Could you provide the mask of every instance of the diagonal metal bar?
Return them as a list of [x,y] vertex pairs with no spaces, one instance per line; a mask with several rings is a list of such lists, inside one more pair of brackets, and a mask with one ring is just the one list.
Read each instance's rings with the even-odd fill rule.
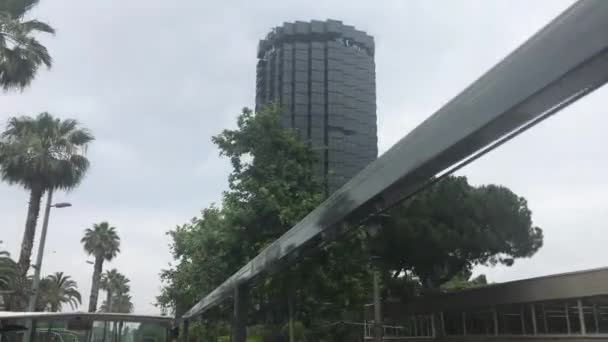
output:
[[461,93],[431,116],[309,214],[301,221],[189,310],[182,318],[188,318],[200,314],[233,295],[235,286],[251,281],[255,276],[272,269],[279,264],[293,261],[304,247],[314,247],[346,223],[360,222],[366,218],[389,207],[415,192],[440,172],[474,155],[494,142],[532,121],[562,108],[608,82],[608,0],[582,0],[573,5]]

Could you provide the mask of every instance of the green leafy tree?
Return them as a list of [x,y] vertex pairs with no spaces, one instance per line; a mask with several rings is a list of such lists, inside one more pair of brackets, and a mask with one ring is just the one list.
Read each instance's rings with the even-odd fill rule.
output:
[[80,125],[76,120],[68,119],[63,120],[54,117],[48,113],[41,113],[35,118],[24,116],[9,119],[6,129],[0,136],[0,177],[10,184],[17,184],[30,191],[30,197],[24,232],[18,264],[22,277],[26,275],[31,262],[31,256],[37,221],[39,216],[41,199],[45,191],[51,189],[72,189],[79,185],[83,179],[89,167],[89,162],[84,154],[89,143],[94,139],[91,133]]
[[482,274],[472,279],[472,273],[467,271],[456,275],[451,279],[441,285],[441,289],[448,290],[459,290],[484,286],[488,284],[486,276]]
[[189,223],[179,226],[174,230],[168,233],[171,239],[171,249],[173,256],[177,261],[177,266],[171,269],[165,270],[161,273],[161,278],[165,285],[158,300],[163,307],[175,310],[178,315],[182,314],[194,303],[199,299],[201,293],[207,293],[224,280],[226,275],[238,267],[242,261],[235,252],[239,249],[236,232],[231,228],[221,210],[214,206],[203,210],[200,218],[195,218]]
[[[290,311],[288,303],[293,303],[294,319],[309,327],[332,321],[361,320],[362,304],[370,301],[371,293],[370,255],[380,256],[379,265],[384,272],[385,293],[405,296],[420,295],[427,288],[435,288],[460,274],[465,274],[476,264],[511,264],[515,258],[531,256],[542,244],[542,231],[531,224],[531,214],[524,200],[503,187],[493,186],[471,187],[464,178],[450,177],[392,210],[385,221],[380,235],[370,241],[365,227],[351,227],[350,232],[334,242],[326,243],[314,254],[304,254],[297,263],[286,270],[265,276],[257,282],[252,294],[251,322],[274,326],[281,330]],[[256,113],[246,110],[239,116],[236,129],[225,131],[212,139],[222,155],[230,159],[233,169],[229,177],[229,190],[225,192],[221,207],[213,206],[202,211],[202,215],[170,232],[171,248],[177,264],[161,273],[164,286],[158,300],[161,306],[173,308],[178,316],[303,218],[324,199],[323,187],[315,175],[316,158],[309,146],[279,124],[280,110],[276,107],[267,107]],[[201,338],[212,339],[218,337],[212,333],[224,324],[220,322],[204,322],[201,326],[207,335]],[[231,312],[220,306],[217,310],[218,317],[228,318]]]
[[115,227],[110,226],[108,222],[100,222],[102,223],[94,224],[92,228],[87,228],[81,242],[87,254],[95,257],[94,267],[89,304],[89,312],[96,312],[97,308],[98,295],[100,287],[101,275],[103,271],[103,261],[110,261],[115,258],[120,251],[120,240]]
[[69,305],[72,310],[76,309],[82,302],[81,295],[78,290],[77,284],[70,276],[66,276],[63,272],[57,272],[42,279],[40,283],[40,295],[38,299],[37,308],[42,311],[47,311],[56,312],[61,311],[64,304]]
[[[229,177],[229,191],[225,192],[221,210],[213,206],[203,211],[202,216],[170,233],[173,243],[174,256],[180,263],[177,269],[164,271],[162,276],[165,281],[173,284],[164,290],[161,301],[166,304],[170,297],[179,300],[187,292],[193,294],[181,305],[190,306],[201,293],[208,292],[262,249],[318,204],[322,198],[322,186],[314,179],[312,170],[316,159],[314,153],[292,133],[281,128],[279,122],[279,108],[269,107],[257,113],[245,108],[237,120],[237,129],[224,131],[212,139],[219,149],[221,155],[230,159],[234,171]],[[205,273],[187,271],[202,266]],[[198,279],[188,279],[191,272]],[[181,303],[171,303],[176,306]]]
[[406,272],[410,272],[419,278],[422,285],[427,288],[436,288],[458,275],[470,275],[472,268],[476,265],[491,265],[502,264],[511,266],[516,258],[531,257],[542,245],[543,239],[542,230],[533,225],[530,211],[524,198],[518,196],[505,187],[494,185],[476,187],[469,185],[465,177],[448,177],[392,210],[383,226],[382,232],[374,242],[375,253],[381,257],[385,267],[395,278]]
[[[239,116],[236,129],[224,131],[213,139],[221,154],[230,159],[233,169],[229,177],[229,190],[225,192],[221,208],[213,207],[203,210],[201,216],[169,233],[173,241],[171,246],[177,265],[161,274],[165,285],[158,299],[161,305],[170,306],[180,314],[200,299],[201,293],[208,293],[239,268],[300,220],[324,199],[324,189],[315,170],[317,159],[314,151],[291,132],[282,128],[279,121],[280,111],[278,107],[271,106],[254,113],[246,108]],[[319,253],[308,256],[298,265],[291,267],[287,273],[266,277],[254,291],[252,300],[258,309],[253,314],[255,321],[282,326],[288,313],[287,298],[291,296],[296,307],[296,318],[310,324],[315,314],[343,314],[344,308],[355,308],[359,314],[367,292],[366,285],[371,277],[361,276],[368,273],[367,257],[362,251],[362,232],[357,230],[358,234],[352,234],[346,242],[329,244]],[[228,317],[229,312],[219,312],[220,316]]]
[[43,65],[50,68],[52,64],[52,59],[47,50],[36,38],[36,34],[40,32],[54,34],[54,30],[49,24],[36,20],[24,20],[25,14],[39,2],[39,0],[2,0],[0,4],[0,85],[4,90],[15,89],[23,89],[29,85],[34,78],[39,67]]

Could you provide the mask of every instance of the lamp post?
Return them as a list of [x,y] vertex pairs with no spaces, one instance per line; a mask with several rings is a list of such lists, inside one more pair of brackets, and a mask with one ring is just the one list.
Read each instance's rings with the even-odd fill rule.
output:
[[36,264],[34,266],[34,275],[32,283],[32,287],[28,305],[28,309],[27,311],[31,312],[35,311],[35,306],[38,296],[41,272],[41,268],[47,233],[49,218],[50,211],[51,207],[60,208],[70,207],[72,204],[63,202],[61,203],[51,204],[52,202],[53,189],[52,188],[48,190],[47,199],[43,221],[39,246],[36,260]]

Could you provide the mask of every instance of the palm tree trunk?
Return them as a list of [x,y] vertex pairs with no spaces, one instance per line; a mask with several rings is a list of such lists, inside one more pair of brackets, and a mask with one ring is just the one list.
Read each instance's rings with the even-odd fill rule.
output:
[[113,305],[112,295],[111,291],[108,291],[107,294],[106,305],[107,311],[108,313],[113,312]]
[[91,290],[89,304],[89,312],[96,312],[97,308],[97,304],[100,284],[101,275],[103,266],[103,256],[96,256],[95,260],[94,269],[92,280]]
[[41,199],[44,192],[41,188],[34,186],[30,192],[30,197],[25,227],[18,264],[20,273],[22,277],[25,277],[30,266],[33,246],[37,221],[39,216]]

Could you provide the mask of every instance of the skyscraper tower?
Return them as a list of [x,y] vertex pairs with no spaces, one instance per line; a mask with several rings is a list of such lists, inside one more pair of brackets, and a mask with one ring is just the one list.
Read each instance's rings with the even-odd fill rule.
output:
[[311,144],[312,148],[319,153],[318,171],[331,194],[377,157],[377,137],[375,86],[374,37],[336,20],[314,21],[287,23],[273,29],[259,44],[258,53],[256,92],[256,108],[271,103],[278,103],[282,109],[282,126],[295,130],[300,137]]

